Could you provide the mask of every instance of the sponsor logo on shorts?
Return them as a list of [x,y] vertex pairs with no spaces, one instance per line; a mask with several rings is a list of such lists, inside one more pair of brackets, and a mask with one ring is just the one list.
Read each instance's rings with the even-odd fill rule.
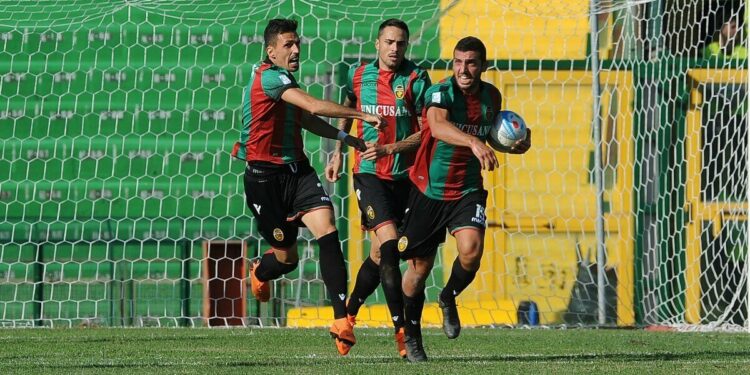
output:
[[275,228],[273,231],[273,236],[276,241],[283,241],[284,239],[284,235],[283,231],[279,228]]
[[400,84],[396,86],[394,92],[396,98],[399,99],[403,99],[403,98],[405,94],[405,90],[403,85]]
[[375,213],[373,208],[371,207],[373,206],[367,206],[366,211],[367,217],[371,220],[373,220],[375,217]]
[[399,239],[398,244],[398,250],[401,252],[405,251],[408,245],[408,238],[405,236],[403,236]]

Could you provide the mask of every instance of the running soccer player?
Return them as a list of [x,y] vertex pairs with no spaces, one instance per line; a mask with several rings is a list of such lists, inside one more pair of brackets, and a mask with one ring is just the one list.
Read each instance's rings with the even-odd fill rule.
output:
[[[347,308],[352,325],[362,304],[377,288],[381,280],[395,330],[395,339],[399,355],[406,357],[403,328],[403,301],[397,244],[397,227],[401,222],[410,185],[407,170],[413,162],[414,153],[419,145],[419,121],[423,106],[424,93],[430,85],[430,79],[426,71],[404,57],[408,46],[409,30],[405,22],[397,19],[388,19],[380,24],[375,46],[378,56],[372,63],[364,63],[351,68],[348,75],[347,92],[344,105],[383,116],[385,121],[384,129],[381,133],[368,124],[358,121],[357,134],[368,142],[367,151],[355,153],[355,162],[353,168],[353,184],[361,214],[363,229],[373,232],[369,257],[365,260],[360,269]],[[332,182],[338,180],[342,165],[341,142],[338,142],[326,170],[326,178]],[[338,127],[347,134],[353,125],[351,120],[341,119]]]
[[[501,94],[494,85],[481,81],[481,74],[486,68],[486,48],[480,40],[474,37],[467,37],[459,40],[453,51],[453,76],[431,87],[425,95],[425,115],[420,145],[409,177],[413,185],[409,197],[397,248],[408,264],[403,280],[405,315],[405,340],[408,361],[416,362],[428,360],[422,343],[421,319],[425,296],[424,292],[425,280],[432,268],[438,245],[444,242],[446,229],[456,238],[458,255],[453,264],[451,274],[439,297],[439,302],[443,315],[443,330],[449,338],[456,338],[461,330],[455,299],[473,280],[479,268],[482,254],[486,222],[485,211],[487,192],[483,187],[482,170],[493,171],[499,164],[494,151],[484,143],[501,107]],[[531,146],[530,129],[527,137],[504,152],[524,154]]]
[[254,66],[250,81],[246,88],[240,141],[235,144],[232,155],[247,162],[244,179],[246,202],[257,222],[259,233],[272,247],[253,265],[250,276],[252,293],[258,301],[265,302],[270,299],[270,281],[294,270],[299,262],[296,244],[299,226],[305,225],[316,238],[320,249],[320,266],[323,280],[331,297],[335,319],[330,331],[340,355],[346,355],[356,342],[351,325],[346,315],[347,273],[330,200],[303,151],[301,127],[325,138],[338,139],[351,146],[361,150],[366,150],[364,141],[340,131],[321,119],[316,115],[353,118],[379,127],[383,119],[376,115],[364,113],[332,102],[316,99],[300,89],[292,73],[299,69],[300,44],[296,21],[285,19],[272,19],[263,32],[267,58],[261,64]]

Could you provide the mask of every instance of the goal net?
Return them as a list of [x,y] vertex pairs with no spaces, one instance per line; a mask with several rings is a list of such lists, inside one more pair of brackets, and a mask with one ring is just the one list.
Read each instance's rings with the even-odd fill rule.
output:
[[[0,326],[201,326],[234,325],[321,326],[330,324],[332,312],[319,270],[317,243],[307,230],[299,232],[299,269],[274,282],[269,303],[258,303],[248,291],[248,262],[267,249],[244,202],[242,164],[228,155],[240,132],[242,95],[253,65],[264,57],[262,32],[269,18],[288,17],[299,20],[303,55],[297,79],[310,95],[341,102],[348,68],[360,61],[373,61],[378,24],[389,18],[403,19],[412,30],[408,57],[429,71],[433,83],[450,75],[452,48],[461,37],[474,34],[488,46],[489,69],[483,76],[503,93],[503,107],[521,114],[533,132],[533,148],[523,156],[499,154],[500,170],[485,174],[488,222],[482,266],[473,284],[457,299],[465,326],[568,325],[599,326],[663,326],[687,329],[748,329],[748,177],[747,14],[744,1],[674,0],[561,0],[553,2],[454,0],[399,1],[231,0],[112,1],[74,0],[37,2],[0,1],[0,153]],[[368,235],[362,232],[348,172],[340,183],[325,185],[332,197],[349,271],[350,287],[369,248]],[[457,249],[450,235],[428,280],[424,324],[440,324],[436,298],[448,277]],[[380,289],[367,300],[357,319],[362,326],[388,326],[385,301]],[[321,176],[334,142],[305,133],[305,152]]]

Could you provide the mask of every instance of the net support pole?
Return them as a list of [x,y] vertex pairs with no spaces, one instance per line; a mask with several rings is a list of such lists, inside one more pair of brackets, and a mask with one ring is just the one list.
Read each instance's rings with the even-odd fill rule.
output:
[[[745,327],[747,332],[750,333],[750,250],[748,244],[744,244],[746,245],[744,257],[746,289],[745,304],[746,311],[745,318]],[[746,169],[750,171],[750,132],[746,132]],[[746,201],[746,210],[750,211],[750,191],[746,189],[745,203]],[[746,242],[750,237],[750,219],[746,223]],[[750,173],[746,173],[746,186],[750,186]],[[750,119],[745,118],[747,122],[750,123]],[[746,11],[746,15],[750,14],[750,12]],[[746,127],[750,129],[750,126]]]
[[43,309],[44,289],[43,291],[44,283],[44,258],[43,254],[44,248],[44,244],[39,244],[36,248],[35,258],[33,268],[34,281],[33,298],[33,321],[35,326],[43,326]]
[[190,265],[192,242],[186,239],[182,243],[180,255],[181,266],[180,289],[181,313],[180,326],[186,327],[191,325],[190,299],[191,297],[190,272]]
[[590,36],[591,52],[590,59],[592,75],[592,125],[595,154],[594,173],[596,189],[596,214],[595,229],[597,248],[597,273],[598,307],[598,323],[603,326],[606,322],[606,276],[605,265],[606,259],[604,241],[603,202],[604,191],[603,186],[601,125],[600,116],[600,91],[599,68],[598,27],[596,9],[596,0],[590,0]]

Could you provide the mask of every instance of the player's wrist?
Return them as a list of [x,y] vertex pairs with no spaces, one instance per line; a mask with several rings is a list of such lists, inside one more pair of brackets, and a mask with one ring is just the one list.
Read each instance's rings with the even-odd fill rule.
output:
[[345,140],[348,135],[348,133],[340,129],[337,135],[337,139],[342,142]]
[[384,151],[386,155],[392,155],[397,152],[396,151],[395,144],[388,144],[384,146]]

